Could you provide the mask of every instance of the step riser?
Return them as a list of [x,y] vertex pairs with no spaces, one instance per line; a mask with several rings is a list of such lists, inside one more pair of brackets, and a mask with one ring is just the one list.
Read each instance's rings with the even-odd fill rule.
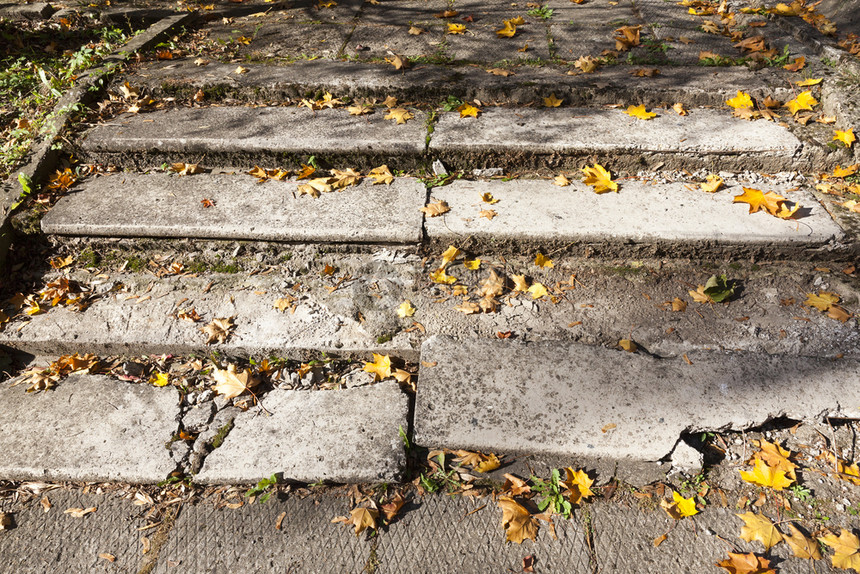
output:
[[[249,65],[247,74],[235,75],[236,65],[212,63],[200,68],[187,60],[155,66],[129,79],[131,85],[145,88],[148,94],[158,97],[192,98],[202,89],[205,103],[231,99],[250,102],[269,101],[296,101],[321,98],[326,91],[339,98],[383,100],[390,95],[400,100],[433,103],[446,101],[449,96],[468,101],[496,102],[511,105],[542,105],[543,99],[551,93],[564,100],[564,106],[638,105],[663,106],[681,102],[687,107],[707,106],[720,107],[739,90],[749,90],[749,72],[742,70],[687,68],[680,69],[666,68],[643,86],[630,86],[634,67],[622,66],[602,69],[598,75],[567,76],[568,68],[519,68],[509,77],[487,75],[477,83],[467,79],[483,72],[472,67],[445,68],[427,65],[402,73],[381,65],[325,61],[297,62],[280,67]],[[768,96],[787,101],[793,97],[791,89],[779,87],[772,90],[751,91],[751,95],[763,98]],[[349,80],[331,80],[344,76]]]

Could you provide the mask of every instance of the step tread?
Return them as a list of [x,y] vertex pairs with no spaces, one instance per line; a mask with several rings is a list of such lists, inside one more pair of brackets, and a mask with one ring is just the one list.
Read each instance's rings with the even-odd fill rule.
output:
[[[417,244],[422,238],[422,213],[418,210],[425,205],[426,193],[424,185],[415,179],[398,178],[390,185],[375,185],[369,180],[336,192],[323,193],[318,198],[298,194],[297,189],[304,181],[267,181],[262,184],[248,174],[203,174],[181,177],[164,173],[145,175],[121,173],[89,180],[76,191],[61,199],[42,220],[42,232],[50,234],[121,237],[177,237],[296,242]],[[201,203],[205,199],[213,200],[214,206],[206,207]],[[367,207],[372,206],[373,217],[368,217]]]
[[584,154],[595,152],[630,151],[680,153],[706,155],[767,153],[789,158],[800,150],[801,142],[789,131],[776,123],[763,120],[749,122],[732,118],[728,111],[697,109],[682,117],[673,111],[656,110],[657,116],[647,121],[628,116],[623,109],[567,108],[521,109],[484,107],[479,118],[461,118],[457,112],[441,113],[430,143],[430,152],[469,151],[489,148],[544,154]]
[[178,430],[179,394],[175,389],[159,389],[151,386],[121,383],[100,375],[72,374],[53,390],[36,395],[25,392],[26,385],[0,388],[0,418],[3,422],[3,431],[0,435],[0,475],[11,480],[30,480],[117,481],[137,483],[154,483],[165,479],[177,466],[165,446]]
[[232,428],[222,444],[206,457],[201,472],[195,475],[195,481],[205,483],[253,483],[274,473],[283,473],[283,478],[306,482],[326,481],[348,483],[395,481],[405,466],[405,453],[398,429],[408,429],[408,399],[396,382],[383,382],[375,385],[335,391],[304,391],[272,390],[260,403],[271,416],[262,416],[254,409],[237,414]]
[[[713,193],[705,193],[692,184],[676,183],[653,184],[643,180],[619,180],[619,192],[598,194],[579,180],[571,181],[569,186],[561,187],[547,180],[516,180],[511,182],[491,181],[459,181],[432,190],[431,200],[445,200],[452,210],[443,217],[427,217],[425,225],[429,239],[440,242],[452,242],[468,237],[486,241],[522,242],[535,244],[604,243],[673,245],[685,249],[705,245],[712,249],[719,245],[759,245],[771,248],[791,246],[824,246],[842,241],[845,233],[809,191],[788,183],[763,187],[763,191],[772,190],[810,210],[797,220],[783,220],[763,212],[750,214],[748,204],[732,202],[733,197],[743,193],[743,186],[738,184]],[[491,206],[479,201],[484,193],[491,193],[499,202]],[[492,219],[479,216],[480,211],[490,209],[497,213]],[[760,183],[749,187],[761,188]]]
[[774,357],[756,353],[690,352],[686,358],[656,359],[639,354],[561,342],[526,343],[509,340],[462,340],[446,337],[431,337],[422,345],[421,365],[435,365],[421,370],[415,409],[415,443],[488,452],[527,452],[573,456],[605,456],[617,459],[656,461],[670,454],[682,433],[718,429],[746,429],[781,416],[806,420],[829,416],[857,418],[860,401],[860,361],[788,356]]

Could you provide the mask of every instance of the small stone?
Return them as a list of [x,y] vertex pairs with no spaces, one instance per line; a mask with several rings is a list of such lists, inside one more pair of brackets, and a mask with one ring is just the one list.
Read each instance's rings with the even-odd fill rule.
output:
[[347,389],[367,385],[372,383],[374,378],[373,374],[360,370],[355,370],[342,376],[341,381]]
[[503,168],[494,167],[496,168],[473,169],[472,175],[476,177],[489,177],[500,176],[504,174]]
[[679,441],[672,453],[671,458],[672,466],[693,475],[698,474],[703,469],[703,454],[683,441]]
[[215,395],[214,391],[210,389],[205,390],[200,392],[197,397],[197,404],[204,403],[202,402],[210,401]]
[[191,452],[191,448],[186,440],[177,440],[170,444],[170,454],[174,461],[178,464],[186,460]]
[[838,512],[844,512],[845,508],[846,507],[842,504],[839,503],[835,504],[835,507]]
[[207,402],[192,408],[183,416],[183,425],[188,432],[195,433],[199,433],[206,429],[210,421],[216,412],[216,407],[214,402]]
[[447,169],[441,160],[435,160],[432,165],[432,168],[435,175],[447,175],[448,172]]

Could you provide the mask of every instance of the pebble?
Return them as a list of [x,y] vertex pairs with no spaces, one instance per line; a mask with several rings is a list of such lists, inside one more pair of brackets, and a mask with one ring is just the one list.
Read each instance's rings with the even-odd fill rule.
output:
[[197,397],[197,404],[211,400],[215,394],[212,389],[207,389],[200,392]]
[[432,168],[435,175],[447,175],[448,172],[446,167],[443,162],[439,160],[435,160],[432,165]]

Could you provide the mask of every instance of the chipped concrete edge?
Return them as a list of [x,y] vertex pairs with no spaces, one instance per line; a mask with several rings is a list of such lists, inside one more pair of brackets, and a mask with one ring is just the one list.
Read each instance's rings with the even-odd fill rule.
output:
[[5,266],[6,258],[12,241],[11,224],[10,218],[14,210],[13,205],[24,191],[18,178],[21,173],[37,187],[45,180],[48,174],[56,165],[58,154],[54,146],[54,142],[68,126],[77,108],[88,103],[134,52],[149,48],[175,29],[188,23],[197,16],[190,12],[164,18],[142,32],[104,58],[102,65],[82,73],[75,86],[65,93],[57,103],[49,116],[48,128],[42,139],[32,147],[28,161],[5,181],[0,192],[0,213],[2,217],[0,224],[0,270]]

